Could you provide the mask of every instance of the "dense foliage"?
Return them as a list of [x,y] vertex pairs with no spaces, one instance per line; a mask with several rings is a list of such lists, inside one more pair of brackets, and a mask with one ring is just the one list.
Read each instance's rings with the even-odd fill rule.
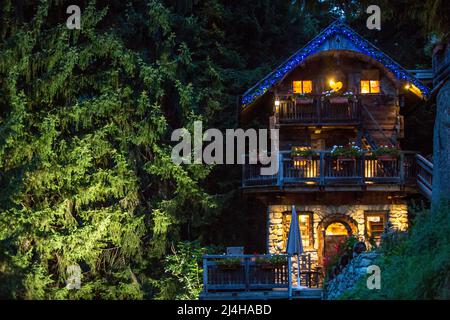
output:
[[383,255],[375,262],[381,269],[381,290],[367,290],[366,279],[362,279],[355,288],[341,296],[342,299],[450,299],[450,208],[442,207],[440,211],[432,215],[427,211],[421,212],[416,219],[415,223],[407,235],[395,236],[390,240],[384,241],[381,248]]

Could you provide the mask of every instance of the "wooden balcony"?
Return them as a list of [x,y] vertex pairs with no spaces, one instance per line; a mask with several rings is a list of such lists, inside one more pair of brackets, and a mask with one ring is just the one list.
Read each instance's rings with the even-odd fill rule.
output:
[[[296,270],[294,270],[292,262],[292,256],[286,254],[274,255],[254,255],[234,254],[232,255],[203,255],[203,291],[200,296],[200,299],[286,299],[290,298],[303,299],[320,298],[321,292],[321,273],[317,272],[311,272],[311,261],[308,254],[304,254],[300,255],[300,284],[305,288],[300,292],[293,287],[296,277]],[[264,262],[265,259],[270,259],[275,257],[278,258],[278,263],[274,264]]]
[[322,99],[320,95],[315,95],[308,99],[300,99],[294,100],[289,96],[283,96],[280,101],[280,105],[276,114],[279,125],[358,125],[361,121],[361,106],[360,99],[354,100],[349,100],[343,97],[335,98],[334,100]]
[[260,174],[261,164],[243,164],[243,175],[242,186],[246,188],[263,187],[273,187],[277,189],[291,187],[301,187],[306,191],[314,191],[323,188],[338,190],[362,190],[367,189],[382,190],[389,186],[393,189],[401,189],[407,186],[415,186],[416,180],[416,161],[414,152],[402,152],[399,158],[385,159],[374,159],[364,155],[362,157],[345,159],[333,157],[329,151],[317,151],[317,156],[309,158],[292,158],[289,151],[279,152],[279,169],[277,174],[272,176],[264,176]]

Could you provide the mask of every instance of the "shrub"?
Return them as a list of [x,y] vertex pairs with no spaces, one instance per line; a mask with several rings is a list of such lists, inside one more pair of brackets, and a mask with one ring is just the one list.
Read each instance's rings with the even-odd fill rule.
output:
[[450,211],[448,206],[444,206],[441,210],[431,215],[427,210],[419,214],[408,235],[404,236],[393,237],[387,244],[382,244],[380,249],[384,254],[374,262],[381,268],[381,290],[368,290],[366,286],[366,279],[362,279],[355,288],[342,295],[340,299],[450,299]]

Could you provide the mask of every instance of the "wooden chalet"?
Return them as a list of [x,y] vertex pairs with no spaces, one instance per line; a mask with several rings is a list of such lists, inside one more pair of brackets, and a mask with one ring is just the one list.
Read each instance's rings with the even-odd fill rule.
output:
[[[240,102],[240,126],[247,128],[256,121],[262,126],[279,130],[279,150],[271,150],[279,153],[279,172],[272,176],[261,176],[259,163],[243,165],[242,192],[247,200],[263,203],[266,209],[260,216],[266,221],[266,239],[267,253],[271,255],[284,255],[291,216],[292,204],[296,208],[305,252],[301,259],[302,286],[320,288],[324,265],[338,243],[353,235],[370,245],[380,241],[380,237],[387,226],[400,230],[408,229],[408,197],[420,193],[429,198],[431,194],[432,164],[413,150],[401,150],[404,129],[403,106],[407,103],[417,103],[426,98],[430,91],[423,83],[388,56],[341,21],[337,21],[325,29],[305,46],[242,95]],[[290,289],[297,284],[293,275],[298,267],[293,260],[286,258],[286,264],[269,271],[254,257],[247,255],[233,256],[242,262],[239,268],[227,272],[219,270],[221,256],[205,256],[204,292],[201,297],[206,299],[218,297],[225,298],[318,297],[316,291],[294,295]],[[337,146],[361,150],[358,156],[337,156],[332,151]],[[380,148],[398,151],[395,155],[375,155]]]

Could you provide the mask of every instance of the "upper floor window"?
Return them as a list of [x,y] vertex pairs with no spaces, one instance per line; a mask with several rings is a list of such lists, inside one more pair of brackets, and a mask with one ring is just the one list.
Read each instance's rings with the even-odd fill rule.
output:
[[312,81],[310,80],[302,80],[300,81],[293,81],[293,93],[304,93],[302,94],[308,93],[312,93]]
[[372,94],[380,93],[380,89],[379,72],[378,70],[363,70],[361,74],[361,80],[360,84],[361,90],[361,94],[365,94],[374,93]]
[[379,80],[361,80],[361,92],[362,94],[375,93],[380,93],[380,85]]

